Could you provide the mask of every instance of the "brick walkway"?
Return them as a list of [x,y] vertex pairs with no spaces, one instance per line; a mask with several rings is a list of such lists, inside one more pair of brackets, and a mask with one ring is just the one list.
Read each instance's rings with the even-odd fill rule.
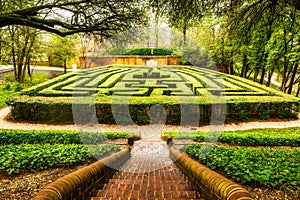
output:
[[91,200],[102,200],[129,199],[133,200],[137,199],[144,200],[149,200],[176,199],[181,200],[194,199],[198,199],[196,193],[191,186],[187,183],[179,169],[177,168],[169,157],[169,153],[165,142],[151,141],[142,140],[135,143],[132,152],[132,156],[128,162],[115,174],[113,178],[99,188],[95,193]]

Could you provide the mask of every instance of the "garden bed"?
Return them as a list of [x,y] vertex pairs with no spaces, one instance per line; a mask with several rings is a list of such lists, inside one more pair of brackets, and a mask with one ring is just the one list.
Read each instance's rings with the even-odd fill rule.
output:
[[67,167],[90,163],[107,156],[110,154],[121,150],[120,146],[111,144],[108,140],[121,139],[125,139],[131,134],[127,132],[108,132],[104,133],[76,131],[52,130],[6,130],[0,129],[0,176],[7,176],[13,174],[25,173],[59,167]]

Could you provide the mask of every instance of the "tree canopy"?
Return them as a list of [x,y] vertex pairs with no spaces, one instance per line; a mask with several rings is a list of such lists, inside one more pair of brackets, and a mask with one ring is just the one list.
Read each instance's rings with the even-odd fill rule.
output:
[[118,32],[120,32],[136,26],[145,23],[146,19],[143,7],[139,0],[133,0],[129,1],[125,0],[41,0],[37,1],[33,0],[11,0],[9,1],[0,1],[0,27],[4,27],[10,25],[24,25],[42,30],[62,36],[70,35],[81,32],[89,33],[92,32],[107,37],[114,35]]

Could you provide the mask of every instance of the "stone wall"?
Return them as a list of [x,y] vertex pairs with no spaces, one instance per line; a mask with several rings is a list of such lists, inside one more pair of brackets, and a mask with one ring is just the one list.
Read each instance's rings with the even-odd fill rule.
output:
[[180,57],[174,56],[104,56],[102,57],[85,57],[87,58],[80,57],[80,67],[83,68],[91,68],[108,65],[113,64],[135,65],[146,65],[147,61],[152,60],[157,61],[157,64],[161,66],[162,65],[179,65],[179,63]]

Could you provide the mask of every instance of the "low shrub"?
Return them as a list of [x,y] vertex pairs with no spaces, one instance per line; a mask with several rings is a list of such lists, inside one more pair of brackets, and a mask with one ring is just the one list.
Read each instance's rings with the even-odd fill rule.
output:
[[173,54],[173,49],[157,48],[138,48],[134,49],[130,49],[124,54],[127,55],[136,55],[153,56],[169,56]]
[[98,144],[106,141],[110,139],[124,139],[128,137],[131,133],[125,132],[114,132],[102,133],[77,131],[53,130],[0,130],[0,145],[4,145],[35,144]]
[[226,143],[234,145],[247,146],[300,146],[300,130],[299,126],[294,128],[274,129],[256,129],[244,131],[233,131],[217,133],[210,133],[200,132],[188,133],[180,132],[182,133],[174,132],[168,132],[164,133],[165,136],[169,135],[174,138],[183,139],[191,139],[198,142],[205,142],[203,141],[209,142],[211,138],[217,137],[217,141],[221,143]]
[[0,108],[6,106],[6,101],[5,103],[6,100],[13,92],[9,90],[7,90],[3,89],[5,90],[0,90]]
[[82,145],[66,145],[60,144],[50,145],[46,144],[42,145],[33,145],[23,144],[21,145],[6,145],[0,146],[0,174],[5,175],[15,174],[23,172],[31,172],[37,170],[44,170],[50,168],[64,166],[71,166],[77,164],[87,163],[95,159],[95,157],[99,158],[104,157],[108,155],[113,152],[119,151],[121,149],[119,147],[114,145],[92,146],[87,146],[87,148]]
[[289,188],[299,190],[300,188],[300,149],[290,149],[284,150],[264,148],[266,149],[249,148],[215,147],[196,144],[186,148],[186,153],[193,158],[198,160],[213,170],[215,170],[223,174],[229,178],[244,184],[248,184],[258,186],[265,186],[275,188]]

